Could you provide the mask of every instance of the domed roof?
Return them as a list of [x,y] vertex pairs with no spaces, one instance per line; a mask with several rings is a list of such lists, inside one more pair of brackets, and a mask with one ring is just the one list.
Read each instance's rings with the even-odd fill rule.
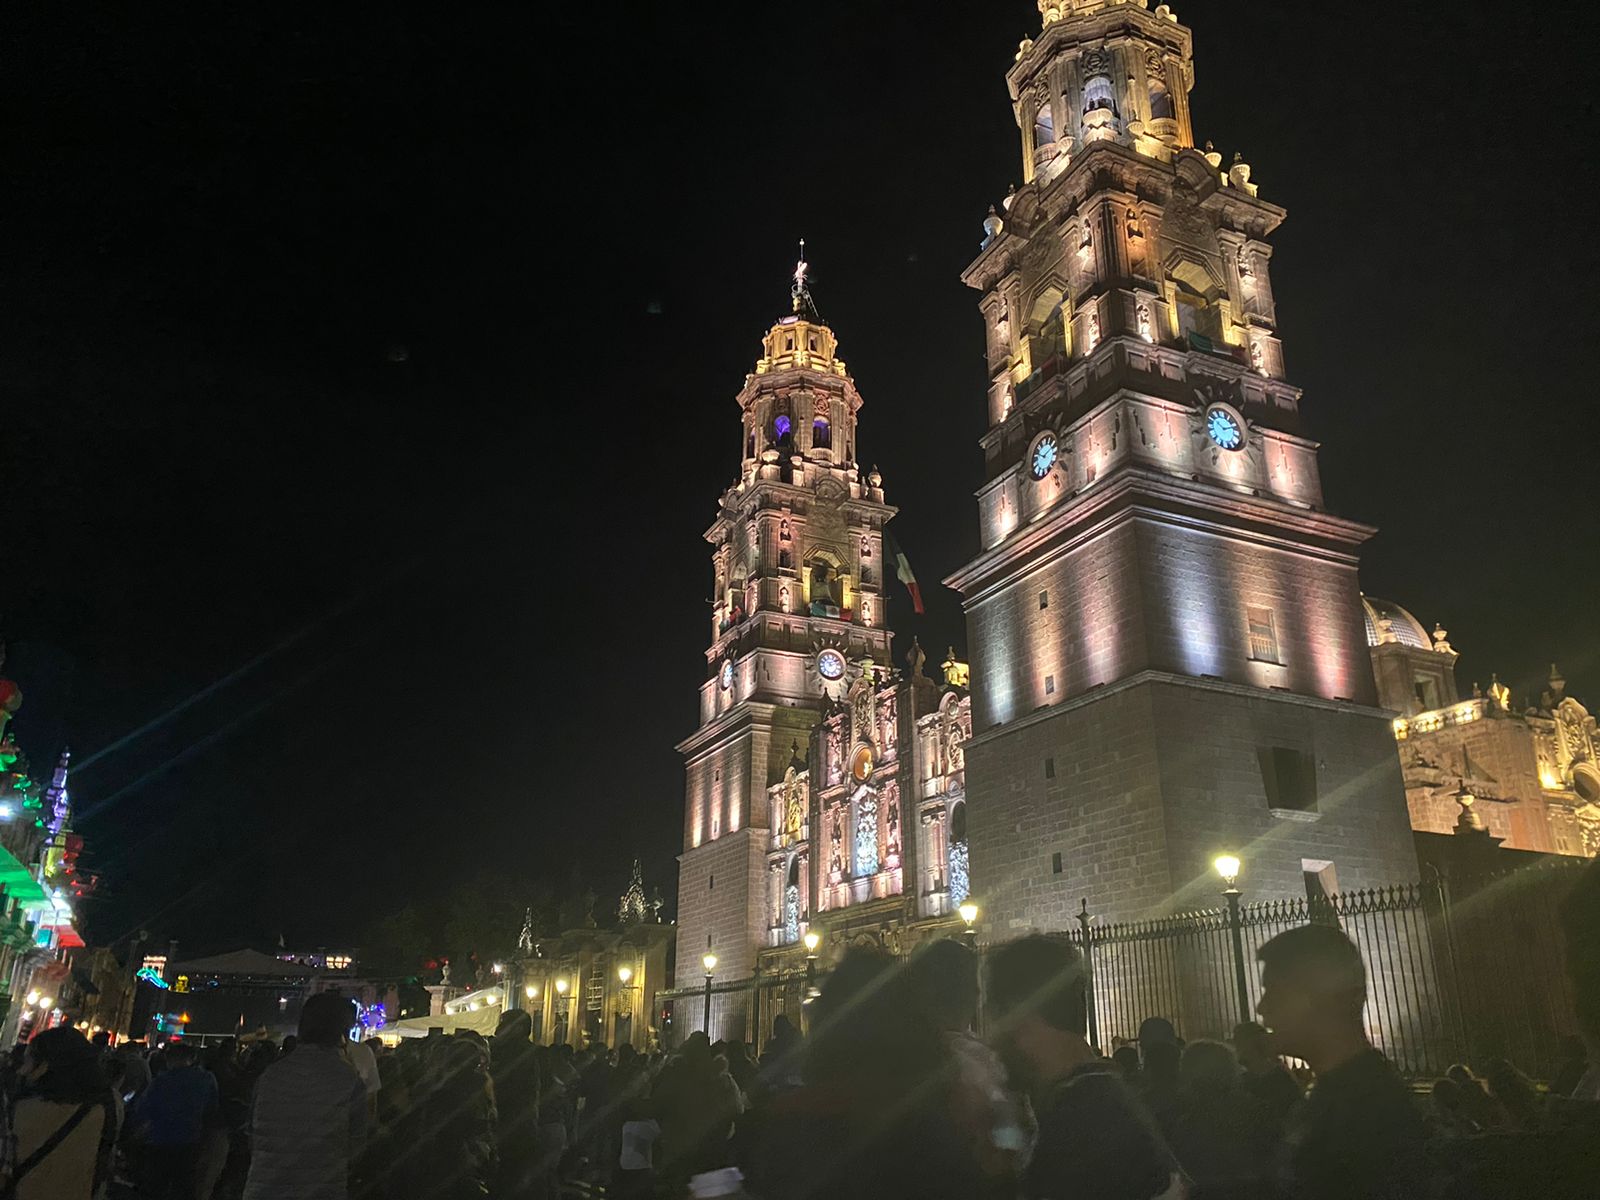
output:
[[[1364,622],[1368,647],[1392,640],[1418,649],[1433,650],[1432,640],[1420,622],[1406,609],[1394,602],[1370,596],[1363,595]],[[1390,635],[1385,637],[1385,621]]]

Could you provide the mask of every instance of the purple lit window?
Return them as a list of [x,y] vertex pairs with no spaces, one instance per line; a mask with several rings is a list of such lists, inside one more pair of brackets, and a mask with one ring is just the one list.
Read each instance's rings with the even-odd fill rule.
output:
[[779,415],[774,422],[774,428],[776,436],[781,439],[789,434],[791,430],[791,423],[790,418],[786,415]]

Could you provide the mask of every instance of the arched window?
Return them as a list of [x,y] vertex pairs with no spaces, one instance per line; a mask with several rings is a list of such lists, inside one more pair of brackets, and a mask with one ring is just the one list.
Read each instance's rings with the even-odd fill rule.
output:
[[877,874],[880,865],[878,829],[878,807],[875,795],[869,792],[864,794],[858,803],[854,839],[854,875],[859,878]]
[[1196,335],[1219,343],[1222,339],[1221,314],[1219,304],[1221,293],[1205,270],[1193,262],[1183,261],[1172,268],[1171,277],[1175,285],[1176,313],[1180,336]]
[[1146,72],[1149,91],[1149,102],[1151,120],[1173,119],[1175,115],[1173,100],[1167,86],[1164,68],[1158,56],[1152,54],[1146,61]]
[[1065,356],[1067,343],[1062,294],[1057,288],[1051,287],[1042,292],[1035,300],[1030,312],[1028,327],[1033,343],[1032,366],[1037,370]]
[[791,419],[787,413],[780,413],[774,419],[773,426],[774,440],[780,449],[792,447],[792,424]]
[[813,420],[812,441],[813,448],[820,449],[831,449],[831,429],[829,421],[823,417],[818,417]]
[[1108,111],[1116,116],[1116,108],[1112,83],[1108,74],[1095,74],[1086,80],[1084,90],[1084,114],[1099,111]]
[[950,838],[948,854],[948,883],[949,903],[952,908],[960,905],[970,894],[966,809],[965,801],[954,804],[950,814]]
[[800,906],[799,872],[798,856],[791,856],[783,896],[783,939],[785,943],[792,943],[799,940]]
[[1047,102],[1040,105],[1035,113],[1034,124],[1034,145],[1036,150],[1043,149],[1054,144],[1056,140],[1052,110],[1051,105]]

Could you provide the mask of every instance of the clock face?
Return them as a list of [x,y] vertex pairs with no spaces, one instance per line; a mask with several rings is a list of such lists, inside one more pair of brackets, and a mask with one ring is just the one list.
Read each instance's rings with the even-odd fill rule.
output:
[[720,673],[720,680],[721,686],[724,690],[731,688],[734,675],[734,668],[731,660],[726,660],[723,664]]
[[869,746],[863,745],[858,748],[853,757],[851,767],[851,773],[856,782],[864,782],[871,776],[874,765],[872,751]]
[[830,681],[839,679],[843,676],[845,669],[845,661],[842,655],[836,651],[831,649],[822,651],[818,658],[818,670],[822,677]]
[[1045,433],[1034,441],[1030,457],[1030,471],[1034,479],[1041,480],[1051,471],[1058,461],[1059,449],[1057,438],[1053,433]]
[[1242,447],[1244,440],[1244,435],[1240,420],[1227,409],[1219,406],[1213,406],[1206,413],[1206,432],[1215,444],[1224,450],[1236,450]]

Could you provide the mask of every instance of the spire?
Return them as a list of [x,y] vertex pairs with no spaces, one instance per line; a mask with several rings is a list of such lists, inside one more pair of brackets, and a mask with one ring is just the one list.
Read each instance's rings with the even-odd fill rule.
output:
[[792,277],[791,298],[793,313],[804,320],[822,323],[822,319],[816,308],[808,286],[807,276],[809,265],[805,257],[805,241],[802,237],[799,241],[799,257]]

